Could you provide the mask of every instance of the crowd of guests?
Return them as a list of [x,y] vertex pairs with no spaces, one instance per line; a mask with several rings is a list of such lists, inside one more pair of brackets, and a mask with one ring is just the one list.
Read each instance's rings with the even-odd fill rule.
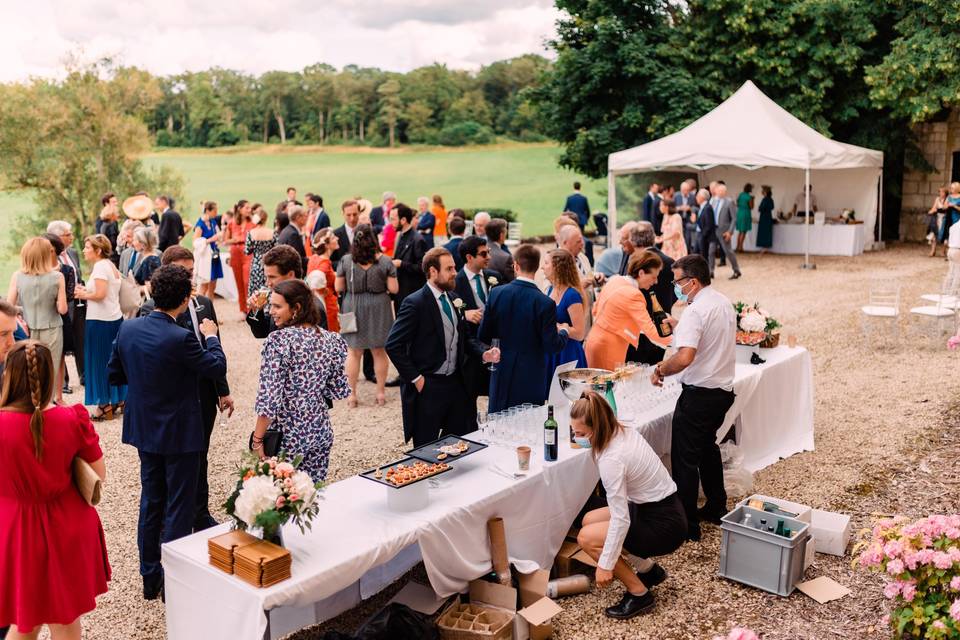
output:
[[[532,244],[506,245],[508,222],[480,211],[469,221],[461,209],[447,209],[440,195],[418,198],[416,210],[386,191],[377,206],[360,197],[342,201],[336,228],[319,195],[307,194],[305,207],[292,186],[275,209],[272,226],[262,205],[243,200],[222,214],[214,201],[205,203],[194,225],[185,225],[168,197],[131,196],[119,208],[114,194],[105,195],[97,232],[83,239],[81,263],[70,223],[53,220],[46,234],[25,242],[5,303],[0,304],[0,340],[4,357],[17,333],[21,341],[10,353],[0,406],[15,408],[0,418],[32,425],[1,455],[21,457],[17,469],[50,466],[50,481],[70,471],[62,465],[78,454],[105,475],[93,423],[123,415],[122,441],[139,450],[141,487],[138,540],[144,598],[163,597],[160,544],[215,525],[208,506],[207,452],[218,412],[228,415],[234,410],[212,294],[227,262],[240,292],[239,306],[254,337],[264,340],[249,448],[263,459],[279,450],[303,457],[302,470],[323,481],[334,439],[329,410],[337,400],[360,406],[360,373],[375,384],[375,404],[386,404],[386,386],[399,385],[404,439],[418,446],[448,434],[462,435],[476,430],[478,398],[487,395],[489,412],[546,400],[555,369],[562,364],[611,369],[631,360],[657,365],[653,383],[677,374],[687,382],[674,419],[673,481],[594,399],[574,410],[578,437],[593,444],[604,484],[624,500],[584,519],[583,547],[599,560],[598,580],[617,574],[629,591],[609,615],[626,618],[651,608],[650,579],[633,580],[611,565],[622,547],[651,555],[670,552],[685,539],[699,539],[701,519],[716,521],[726,507],[718,449],[712,438],[732,400],[732,307],[710,287],[715,252],[722,251],[740,276],[728,230],[735,213],[721,182],[712,193],[685,182],[676,198],[664,196],[650,206],[651,218],[625,224],[618,245],[595,260],[584,230],[590,219],[589,203],[577,185],[554,224],[555,247],[543,251]],[[104,589],[110,572],[100,537],[101,576],[67,599],[48,605],[41,585],[22,579],[35,607],[14,609],[9,598],[0,602],[0,623],[14,622],[25,633],[41,623],[77,619]],[[86,407],[65,408],[63,394],[70,392],[65,356],[73,355]],[[658,532],[623,521],[624,513],[649,502],[658,504],[637,512],[669,516]],[[642,456],[623,484],[605,471],[607,456]],[[97,548],[97,512],[74,503],[74,511],[91,547]],[[0,480],[0,492],[17,499],[26,488]],[[679,326],[669,313],[678,300],[689,306]],[[701,482],[709,499],[704,511],[696,509],[696,490]],[[56,456],[40,456],[40,441],[65,449]],[[14,371],[28,371],[17,385],[9,379]],[[71,438],[40,437],[61,429]],[[192,250],[181,244],[193,229]],[[679,349],[664,361],[665,346]],[[387,379],[391,362],[399,378]],[[724,215],[715,218],[712,199]]]

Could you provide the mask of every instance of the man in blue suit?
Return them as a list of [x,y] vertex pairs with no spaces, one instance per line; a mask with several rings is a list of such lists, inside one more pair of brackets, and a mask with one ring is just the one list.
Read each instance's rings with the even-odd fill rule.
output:
[[571,212],[577,215],[579,225],[582,231],[588,223],[590,218],[590,208],[587,198],[580,192],[581,186],[581,182],[577,181],[573,183],[574,193],[567,197],[564,207],[564,212]]
[[649,190],[642,203],[642,219],[654,225],[655,234],[659,236],[661,232],[662,215],[660,212],[660,204],[661,198],[660,193],[660,185],[657,183],[651,183]]
[[493,288],[490,292],[479,331],[479,339],[487,345],[495,338],[500,339],[500,360],[490,380],[489,412],[494,412],[525,403],[541,405],[548,398],[546,356],[561,352],[567,341],[567,330],[557,328],[556,304],[540,291],[533,279],[540,265],[540,251],[532,245],[521,245],[513,255],[518,275],[510,284]]
[[449,251],[453,257],[457,271],[460,271],[464,266],[465,262],[459,250],[459,246],[464,239],[466,228],[466,223],[461,217],[453,216],[448,219],[448,229],[451,236],[449,240],[443,247]]
[[200,377],[217,379],[226,375],[226,359],[217,337],[217,324],[205,318],[199,327],[206,340],[205,350],[193,332],[177,324],[177,318],[187,310],[191,295],[191,273],[181,266],[167,265],[159,268],[151,278],[151,289],[156,311],[122,324],[107,368],[111,384],[128,386],[128,396],[123,419],[122,442],[138,448],[141,465],[141,496],[138,529],[138,545],[144,598],[150,600],[161,595],[163,584],[160,544],[191,534],[194,522],[200,456],[204,454],[206,446],[199,388]]
[[[492,288],[502,283],[502,277],[499,272],[487,268],[490,258],[490,254],[487,239],[477,236],[472,236],[464,239],[459,248],[465,265],[457,274],[455,281],[455,292],[465,303],[465,316],[470,323],[466,326],[472,337],[477,337],[478,327]],[[485,396],[489,393],[490,371],[481,363],[475,359],[465,369],[465,380],[468,392],[474,404],[479,396]]]

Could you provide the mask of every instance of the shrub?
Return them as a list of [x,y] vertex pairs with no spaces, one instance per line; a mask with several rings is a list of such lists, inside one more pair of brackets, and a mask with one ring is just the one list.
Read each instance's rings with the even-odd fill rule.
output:
[[187,146],[187,141],[181,132],[170,132],[165,129],[158,131],[156,137],[156,145],[164,147],[180,147]]
[[464,208],[463,210],[466,215],[467,219],[472,220],[478,211],[485,211],[490,214],[491,218],[501,218],[509,222],[518,222],[518,214],[512,210],[499,208],[488,208],[478,207],[476,208]]
[[446,146],[461,146],[469,144],[488,144],[493,141],[495,137],[493,131],[488,127],[473,121],[468,121],[446,126],[439,132],[438,139],[439,143]]
[[234,128],[222,124],[218,124],[210,130],[206,142],[206,147],[215,147],[232,146],[238,144],[241,138],[239,134]]

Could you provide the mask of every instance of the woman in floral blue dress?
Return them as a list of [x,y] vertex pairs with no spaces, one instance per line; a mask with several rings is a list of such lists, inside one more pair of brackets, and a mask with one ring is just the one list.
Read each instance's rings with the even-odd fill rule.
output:
[[325,398],[344,399],[351,393],[345,372],[347,346],[341,335],[319,329],[319,319],[313,294],[301,280],[279,282],[273,289],[270,299],[270,313],[278,329],[268,335],[263,345],[259,387],[255,405],[257,420],[253,441],[254,450],[263,458],[262,437],[271,423],[283,433],[281,449],[291,456],[302,455],[303,461],[300,468],[318,482],[326,478],[330,451],[333,443],[333,431]]

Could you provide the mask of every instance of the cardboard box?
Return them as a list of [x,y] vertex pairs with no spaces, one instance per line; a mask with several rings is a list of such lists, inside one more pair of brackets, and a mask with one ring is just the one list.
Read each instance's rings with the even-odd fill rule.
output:
[[555,559],[553,567],[553,578],[561,578],[577,574],[585,574],[592,575],[591,568],[595,568],[596,564],[591,557],[581,550],[575,538],[573,539],[567,538],[561,546]]
[[761,500],[761,501],[775,504],[782,509],[791,513],[798,514],[793,518],[811,525],[811,515],[812,511],[811,507],[779,498],[772,497],[759,494],[754,494],[739,502],[737,506],[747,505],[751,499]]
[[443,612],[437,620],[437,626],[441,637],[445,640],[506,640],[512,637],[515,614],[492,607],[473,603],[467,604],[457,597]]
[[852,534],[850,517],[846,515],[814,509],[812,513],[811,533],[817,538],[817,552],[840,556],[844,556]]
[[808,540],[805,552],[803,566],[803,570],[806,571],[813,563],[815,559],[816,545],[816,541],[815,536],[811,535]]
[[[514,614],[513,623],[513,640],[545,640],[553,635],[553,626],[550,620],[563,609],[546,595],[549,572],[545,570],[539,570],[529,574],[517,574],[518,589],[481,580],[475,580],[470,583],[469,590],[471,603],[488,606]],[[518,612],[516,608],[518,597],[522,608]]]

